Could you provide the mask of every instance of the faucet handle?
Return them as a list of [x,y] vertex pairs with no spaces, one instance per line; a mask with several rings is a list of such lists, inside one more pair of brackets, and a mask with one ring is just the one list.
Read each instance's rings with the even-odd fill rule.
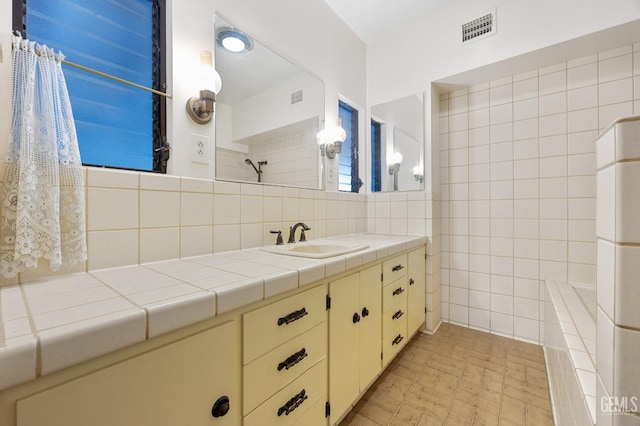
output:
[[281,232],[280,230],[270,230],[270,233],[273,234],[277,234],[276,246],[277,245],[284,245],[282,237]]

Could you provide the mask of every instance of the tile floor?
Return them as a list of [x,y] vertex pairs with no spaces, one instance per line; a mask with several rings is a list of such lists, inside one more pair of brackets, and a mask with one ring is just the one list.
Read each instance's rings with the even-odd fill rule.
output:
[[418,334],[403,350],[340,424],[354,426],[397,425],[401,426],[454,425],[512,425],[535,426],[553,425],[547,378],[542,347],[450,324],[443,324],[434,336]]

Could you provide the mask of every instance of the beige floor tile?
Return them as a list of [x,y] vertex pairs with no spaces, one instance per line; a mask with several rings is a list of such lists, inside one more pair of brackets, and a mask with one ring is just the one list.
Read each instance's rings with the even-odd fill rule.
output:
[[390,425],[405,426],[462,425],[477,426],[492,425],[499,426],[552,426],[553,422],[543,352],[540,346],[449,324],[443,324],[435,335],[418,334],[401,352],[342,422],[341,425],[358,426]]

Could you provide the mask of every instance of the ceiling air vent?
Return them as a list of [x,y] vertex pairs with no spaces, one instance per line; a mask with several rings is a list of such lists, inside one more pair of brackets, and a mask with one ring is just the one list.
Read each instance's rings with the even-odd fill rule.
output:
[[462,42],[464,43],[475,39],[487,37],[496,33],[496,17],[495,10],[482,15],[462,25]]
[[302,102],[303,100],[303,91],[302,89],[291,93],[291,105],[295,105]]

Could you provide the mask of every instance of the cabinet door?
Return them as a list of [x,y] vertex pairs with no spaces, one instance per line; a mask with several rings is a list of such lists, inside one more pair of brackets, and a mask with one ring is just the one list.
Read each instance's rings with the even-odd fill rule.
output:
[[381,271],[380,264],[360,272],[360,303],[361,307],[360,340],[360,391],[363,391],[373,380],[380,371],[382,366],[381,355],[382,348],[381,345],[382,325],[381,314],[382,307],[381,296],[381,289],[382,285],[380,275]]
[[[17,426],[90,426],[190,425],[231,426],[240,424],[239,365],[238,329],[235,322],[229,322],[66,383],[21,400],[17,402]],[[214,418],[211,413],[215,402],[226,395],[230,402],[230,410],[226,415]]]
[[426,321],[426,315],[425,311],[426,305],[426,260],[425,255],[426,251],[424,246],[408,254],[409,275],[408,296],[408,333],[410,337]]
[[[360,355],[359,346],[359,319],[361,315],[359,304],[359,274],[356,273],[328,284],[331,298],[331,308],[329,312],[329,395],[331,406],[331,425],[345,413],[359,394],[359,359]],[[355,317],[358,321],[354,322]]]

